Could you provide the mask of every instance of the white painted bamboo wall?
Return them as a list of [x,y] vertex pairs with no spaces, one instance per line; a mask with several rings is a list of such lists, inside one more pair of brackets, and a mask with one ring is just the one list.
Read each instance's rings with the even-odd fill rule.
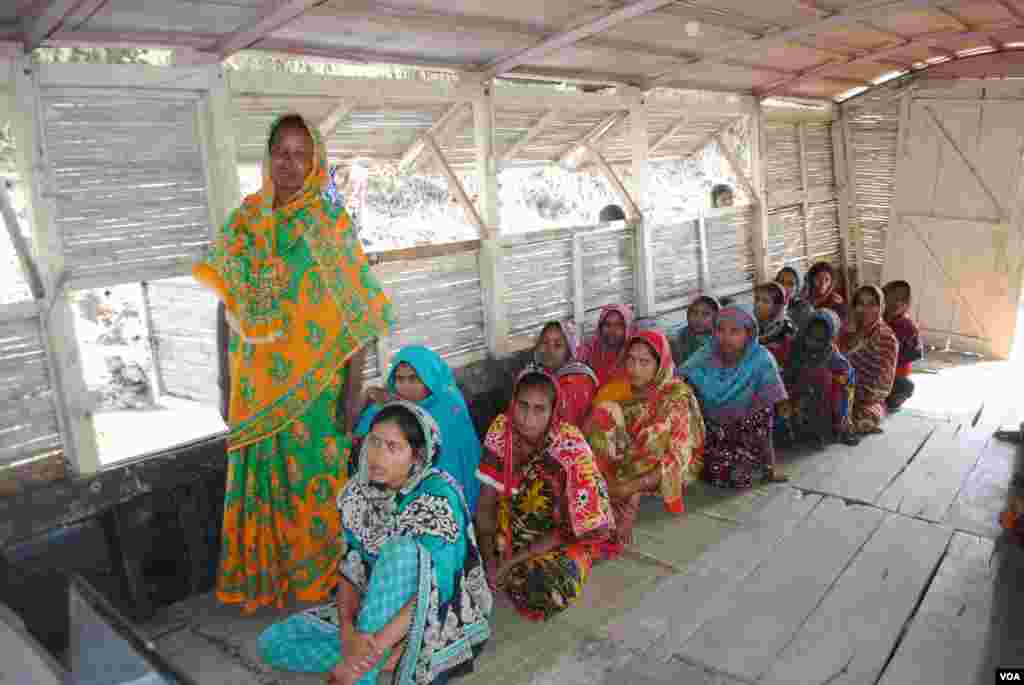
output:
[[0,466],[60,449],[61,441],[51,383],[51,370],[43,340],[37,311],[34,306],[7,306],[0,318]]
[[770,275],[786,264],[804,273],[813,262],[826,261],[839,267],[842,257],[842,249],[833,159],[834,155],[830,126],[824,122],[769,122],[766,128],[767,193],[768,201],[768,260]]

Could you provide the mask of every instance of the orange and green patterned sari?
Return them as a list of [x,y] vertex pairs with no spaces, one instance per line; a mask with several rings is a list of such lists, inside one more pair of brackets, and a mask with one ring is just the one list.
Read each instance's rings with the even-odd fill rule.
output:
[[391,304],[372,272],[344,208],[327,193],[326,151],[314,127],[306,126],[315,144],[313,168],[297,195],[275,210],[269,160],[265,160],[263,188],[246,198],[221,229],[207,258],[194,267],[193,275],[223,301],[232,330],[228,347],[231,383],[226,494],[217,596],[222,602],[241,604],[246,612],[268,605],[283,606],[290,593],[302,601],[323,601],[333,587],[338,550],[339,519],[334,499],[346,480],[350,443],[337,424],[337,405],[349,371],[346,363],[361,347],[391,329],[393,319]]

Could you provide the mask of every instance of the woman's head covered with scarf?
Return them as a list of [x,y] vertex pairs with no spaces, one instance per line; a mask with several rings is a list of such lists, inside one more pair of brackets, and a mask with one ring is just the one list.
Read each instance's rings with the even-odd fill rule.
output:
[[837,293],[838,285],[834,268],[830,263],[822,261],[814,264],[808,271],[804,285],[805,298],[817,308],[824,304],[828,304],[830,299]]
[[650,387],[657,388],[673,378],[675,369],[669,341],[662,331],[655,329],[648,329],[637,332],[630,337],[626,345],[625,369],[631,385],[635,389]]
[[795,339],[789,362],[784,373],[787,384],[791,386],[800,378],[803,369],[826,366],[838,352],[835,345],[842,324],[836,313],[828,309],[819,309],[813,311]]
[[853,327],[858,330],[869,331],[882,321],[886,301],[883,290],[875,285],[861,285],[854,294],[852,302],[854,315]]
[[398,400],[384,404],[374,418],[366,439],[363,443],[359,463],[359,470],[355,478],[356,483],[393,494],[397,491],[404,495],[412,491],[431,471],[441,450],[441,435],[439,427],[429,413],[414,403]]
[[542,328],[534,348],[533,361],[545,368],[557,377],[573,374],[583,374],[591,377],[596,385],[598,380],[592,369],[578,359],[580,347],[579,339],[575,322],[571,320],[554,320],[546,323]]
[[791,300],[799,297],[801,292],[801,279],[797,270],[790,266],[784,266],[778,272],[774,280],[784,288],[786,292],[787,300]]
[[627,305],[610,304],[602,307],[598,322],[597,332],[579,350],[579,359],[590,365],[597,375],[601,383],[607,382],[618,370],[625,348],[625,343],[635,330],[633,309]]
[[719,301],[710,295],[702,295],[693,300],[687,309],[687,325],[692,333],[700,335],[713,333],[717,315],[721,308]]
[[530,362],[518,375],[514,384],[511,405],[509,409],[509,425],[522,437],[532,444],[538,444],[554,428],[560,423],[558,408],[560,404],[560,387],[555,376],[540,364]]

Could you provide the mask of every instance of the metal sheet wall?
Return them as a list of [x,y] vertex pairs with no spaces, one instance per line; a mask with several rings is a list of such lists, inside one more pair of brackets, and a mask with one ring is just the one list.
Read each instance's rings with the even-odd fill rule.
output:
[[483,303],[477,250],[454,255],[380,265],[374,268],[385,290],[392,299],[397,317],[397,326],[389,341],[392,351],[413,344],[426,345],[444,357],[486,349]]
[[153,93],[145,91],[119,90],[115,92],[89,89],[44,89],[41,97],[44,122],[43,142],[49,177],[43,191],[56,199],[56,223],[61,236],[71,287],[96,287],[187,274],[191,260],[207,249],[211,235],[203,155],[197,125],[198,96],[192,93]]
[[573,275],[572,230],[539,233],[535,239],[518,239],[503,246],[501,261],[505,288],[504,295],[510,335],[530,334],[538,330],[541,325],[550,320],[570,318],[573,313]]
[[8,320],[0,323],[0,466],[41,455],[62,448],[49,373],[49,366],[44,346],[38,316],[31,316],[26,318]]
[[652,227],[652,253],[655,287],[655,301],[656,305],[691,296],[701,289],[701,259],[698,219],[691,219]]

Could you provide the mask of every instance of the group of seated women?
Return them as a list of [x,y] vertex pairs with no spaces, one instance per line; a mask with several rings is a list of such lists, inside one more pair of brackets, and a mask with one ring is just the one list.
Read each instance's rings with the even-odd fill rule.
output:
[[372,683],[382,670],[396,673],[398,682],[441,683],[468,666],[489,634],[488,622],[493,605],[510,606],[527,619],[546,620],[578,600],[596,562],[613,558],[630,546],[642,496],[658,497],[668,512],[682,514],[687,485],[699,477],[721,487],[748,488],[756,481],[785,481],[775,464],[774,440],[779,435],[852,440],[879,427],[893,383],[898,351],[895,335],[883,319],[884,294],[870,285],[856,291],[850,322],[829,265],[815,265],[801,290],[797,272],[784,268],[777,282],[756,287],[754,307],[722,304],[704,295],[689,307],[687,327],[670,338],[658,328],[637,326],[629,306],[604,307],[594,336],[581,345],[573,321],[550,321],[541,328],[530,360],[514,381],[508,407],[479,438],[450,368],[436,353],[423,346],[407,346],[394,356],[384,388],[367,390],[366,408],[354,433],[362,441],[350,468],[350,480],[337,499],[345,537],[336,605],[306,610],[268,629],[260,639],[264,657],[279,668],[330,672],[329,683]]

